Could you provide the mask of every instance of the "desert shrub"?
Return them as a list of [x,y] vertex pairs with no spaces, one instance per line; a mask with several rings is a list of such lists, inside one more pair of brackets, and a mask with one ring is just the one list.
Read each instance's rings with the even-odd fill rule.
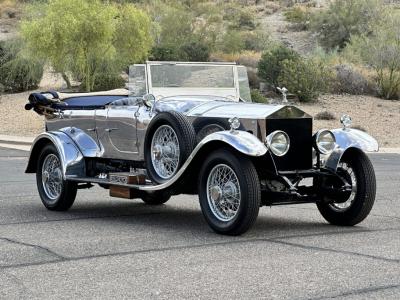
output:
[[327,111],[323,111],[318,113],[314,116],[315,121],[316,120],[336,120],[336,119],[335,115],[331,112]]
[[400,36],[398,33],[398,28],[400,28],[400,18],[388,17],[385,23],[377,28],[374,34],[366,36],[357,37],[353,37],[349,49],[358,55],[364,63],[374,69],[377,87],[379,96],[385,99],[398,99],[400,92]]
[[286,47],[282,45],[278,45],[266,50],[262,55],[258,67],[258,73],[260,78],[275,87],[279,87],[279,82],[278,80],[281,74],[283,66],[283,61],[294,61],[299,59],[301,57],[295,51]]
[[368,80],[359,72],[350,65],[342,64],[335,67],[336,71],[336,80],[337,84],[336,87],[336,91],[340,93],[346,93],[350,94],[355,95],[369,94],[373,92]]
[[232,54],[239,53],[243,50],[244,50],[245,46],[244,40],[242,39],[241,32],[234,30],[229,30],[222,36],[218,42],[217,49],[223,52]]
[[260,80],[255,69],[251,68],[247,68],[247,73],[249,82],[249,86],[254,89],[259,89],[260,87]]
[[255,30],[253,31],[245,31],[241,32],[241,37],[244,43],[244,48],[245,50],[254,51],[261,51],[265,49],[268,45],[269,39],[269,35],[266,31],[260,30]]
[[18,40],[13,41],[3,42],[0,45],[0,84],[2,87],[3,92],[20,92],[37,88],[42,78],[44,65],[43,61],[29,57],[21,51],[22,42]]
[[322,46],[326,48],[331,49],[336,47],[343,48],[348,44],[352,35],[358,35],[373,32],[375,25],[381,20],[383,11],[383,6],[380,0],[338,0],[332,1],[327,9],[313,15],[310,25],[311,30],[315,32]]
[[257,68],[261,57],[261,53],[260,52],[250,51],[244,51],[239,54],[237,59],[235,61],[241,65],[243,65],[247,67],[256,68]]
[[242,29],[253,30],[257,27],[254,14],[247,10],[243,10],[241,11],[240,11],[237,17],[237,22],[236,20],[237,25],[237,29]]
[[284,60],[282,64],[282,70],[279,80],[280,85],[285,86],[289,91],[297,96],[300,102],[308,102],[316,100],[320,94],[329,90],[333,77],[332,71],[322,62],[311,59]]
[[87,92],[93,90],[96,78],[99,74],[100,66],[107,61],[112,62],[121,70],[127,65],[145,59],[152,45],[150,20],[146,13],[136,8],[131,4],[117,4],[95,0],[55,0],[47,2],[32,4],[27,18],[21,23],[21,33],[29,48],[33,54],[48,61],[55,71],[62,73],[69,88],[70,84],[67,73],[73,71],[74,77],[82,79],[82,85]]
[[286,20],[292,23],[292,28],[298,30],[307,30],[309,26],[311,18],[311,13],[307,7],[301,6],[294,6],[294,7],[287,9],[284,13]]
[[251,97],[253,102],[258,103],[268,103],[268,101],[266,97],[257,89],[252,89],[251,92]]
[[96,76],[94,83],[93,91],[103,91],[115,89],[119,88],[123,88],[125,85],[125,81],[119,74],[107,73],[103,73],[105,74],[100,74]]

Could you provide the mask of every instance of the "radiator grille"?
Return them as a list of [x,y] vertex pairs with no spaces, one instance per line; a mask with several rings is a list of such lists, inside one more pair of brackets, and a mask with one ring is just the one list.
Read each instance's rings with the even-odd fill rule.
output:
[[278,170],[282,171],[293,170],[299,170],[310,169],[312,166],[312,118],[300,118],[298,119],[266,119],[266,127],[267,135],[277,130],[281,130],[287,133],[290,139],[290,148],[288,152],[285,156],[281,157],[273,156]]

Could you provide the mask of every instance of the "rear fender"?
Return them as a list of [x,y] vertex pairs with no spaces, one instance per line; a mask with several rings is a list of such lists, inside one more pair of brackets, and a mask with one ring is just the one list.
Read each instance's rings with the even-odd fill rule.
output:
[[53,144],[56,148],[58,152],[61,162],[62,171],[64,179],[68,177],[81,177],[85,175],[85,168],[84,157],[72,139],[66,134],[62,132],[55,131],[51,131],[40,134],[35,140],[31,148],[28,164],[25,173],[36,173],[38,160],[41,152],[44,147],[49,144]]
[[336,171],[336,170],[341,159],[345,152],[351,149],[356,149],[360,150],[364,152],[375,152],[379,151],[379,145],[377,141],[373,137],[362,131],[355,129],[347,128],[345,129],[336,129],[332,130],[333,134],[335,135],[337,146],[331,154],[327,156],[321,156],[325,161],[324,167],[331,170]]

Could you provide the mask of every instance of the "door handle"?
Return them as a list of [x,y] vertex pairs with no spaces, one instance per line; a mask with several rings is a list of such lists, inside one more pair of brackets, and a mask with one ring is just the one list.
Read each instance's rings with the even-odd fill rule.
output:
[[118,128],[106,128],[105,130],[106,132],[110,132],[116,130],[118,130]]
[[96,131],[96,128],[90,128],[86,129],[88,132],[92,132]]

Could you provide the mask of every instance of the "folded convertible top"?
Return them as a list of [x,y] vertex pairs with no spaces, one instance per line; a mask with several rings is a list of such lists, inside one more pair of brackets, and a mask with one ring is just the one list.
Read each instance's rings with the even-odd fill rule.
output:
[[62,93],[51,91],[40,93],[33,93],[28,96],[29,103],[25,105],[25,109],[28,110],[32,109],[36,112],[41,115],[52,110],[73,109],[93,109],[103,107],[118,99],[129,97],[129,91],[124,89],[117,89],[103,92],[81,93]]

